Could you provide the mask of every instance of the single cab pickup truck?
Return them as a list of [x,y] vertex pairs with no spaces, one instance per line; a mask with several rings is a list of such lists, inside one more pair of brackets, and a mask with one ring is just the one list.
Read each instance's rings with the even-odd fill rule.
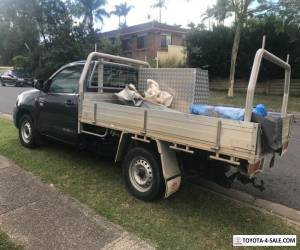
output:
[[[268,165],[273,165],[275,153],[281,155],[286,152],[289,140],[293,116],[287,113],[290,77],[290,65],[269,52],[262,48],[256,53],[248,87],[244,119],[240,121],[201,115],[196,115],[185,112],[130,106],[120,102],[113,93],[121,91],[128,83],[134,84],[138,89],[141,74],[150,67],[147,62],[95,52],[91,53],[86,60],[67,64],[56,72],[45,82],[37,81],[34,90],[27,91],[18,96],[14,112],[14,122],[19,131],[20,142],[23,146],[31,148],[36,147],[45,136],[67,143],[91,148],[96,151],[103,151],[113,153],[116,162],[122,162],[123,175],[127,189],[134,196],[142,200],[151,201],[163,195],[167,197],[174,193],[179,189],[185,168],[192,164],[201,169],[209,160],[213,163],[221,163],[225,166],[235,169],[237,174],[250,181],[266,166],[266,157],[271,156],[272,160],[268,161]],[[270,112],[267,118],[262,122],[252,119],[253,96],[261,62],[263,58],[267,59],[285,70],[284,93],[281,113]],[[279,137],[276,143],[276,147],[271,150],[265,150],[267,134],[271,132],[264,129],[264,123],[272,124],[273,119],[281,121],[276,126]],[[187,71],[187,80],[196,74],[194,70]],[[156,69],[155,74],[163,74],[164,69]],[[184,99],[179,103],[186,103]]]

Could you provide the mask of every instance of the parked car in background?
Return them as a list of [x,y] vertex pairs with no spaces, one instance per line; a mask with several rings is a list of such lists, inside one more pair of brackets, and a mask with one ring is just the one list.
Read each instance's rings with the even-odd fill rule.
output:
[[0,83],[3,87],[4,86],[10,85],[18,87],[29,86],[33,86],[34,80],[29,73],[23,70],[18,69],[14,69],[12,70],[8,70],[4,72],[4,73],[0,75]]

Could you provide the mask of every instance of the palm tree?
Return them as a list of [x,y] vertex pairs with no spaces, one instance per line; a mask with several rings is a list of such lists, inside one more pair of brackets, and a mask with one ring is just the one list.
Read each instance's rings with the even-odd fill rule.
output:
[[166,8],[164,9],[168,8],[166,6],[166,0],[156,0],[156,1],[152,6],[152,8],[158,8],[159,10],[159,22],[161,22],[161,20],[162,8]]
[[94,22],[97,21],[101,21],[103,24],[103,18],[108,15],[108,14],[104,8],[102,7],[106,5],[106,0],[76,0],[77,6],[77,16],[82,17],[83,15],[83,23],[92,33],[94,30]]
[[124,18],[124,24],[126,27],[127,21],[127,16],[131,9],[135,7],[131,5],[127,5],[127,2],[123,2],[125,3],[121,3],[119,6],[121,11],[121,16],[125,17]]
[[206,13],[203,14],[204,17],[203,20],[207,19],[212,18],[216,19],[217,23],[217,25],[224,25],[224,20],[231,15],[231,10],[232,12],[230,1],[226,0],[217,0],[216,4],[212,7],[207,8]]
[[114,9],[110,14],[112,14],[118,16],[119,23],[118,21],[119,24],[119,27],[121,27],[121,20],[122,12],[120,6],[121,5],[116,5],[115,4]]
[[[119,20],[119,27],[126,26],[127,22],[127,16],[131,9],[135,7],[134,6],[128,5],[127,2],[125,2],[114,6],[114,10],[110,13],[117,16],[118,16]],[[125,23],[121,24],[121,19],[122,15],[124,18],[124,22]]]

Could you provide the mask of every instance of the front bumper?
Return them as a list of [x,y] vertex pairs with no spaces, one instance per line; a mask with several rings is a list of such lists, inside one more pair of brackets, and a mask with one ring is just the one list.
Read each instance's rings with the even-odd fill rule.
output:
[[16,128],[18,128],[17,119],[18,108],[16,104],[13,109],[13,122]]

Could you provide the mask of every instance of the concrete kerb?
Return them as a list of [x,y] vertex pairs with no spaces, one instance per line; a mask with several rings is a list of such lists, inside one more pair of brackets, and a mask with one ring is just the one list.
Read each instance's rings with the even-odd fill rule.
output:
[[225,198],[233,200],[245,205],[256,209],[269,214],[275,215],[286,221],[290,224],[300,227],[300,211],[292,208],[290,208],[281,204],[261,199],[256,198],[250,194],[246,193],[233,189],[228,189],[220,186],[214,183],[201,178],[197,178],[197,180],[191,180],[194,187],[199,188],[206,191],[212,192]]
[[5,113],[0,112],[0,118],[7,119],[7,120],[11,120],[12,121],[13,119],[12,115]]

